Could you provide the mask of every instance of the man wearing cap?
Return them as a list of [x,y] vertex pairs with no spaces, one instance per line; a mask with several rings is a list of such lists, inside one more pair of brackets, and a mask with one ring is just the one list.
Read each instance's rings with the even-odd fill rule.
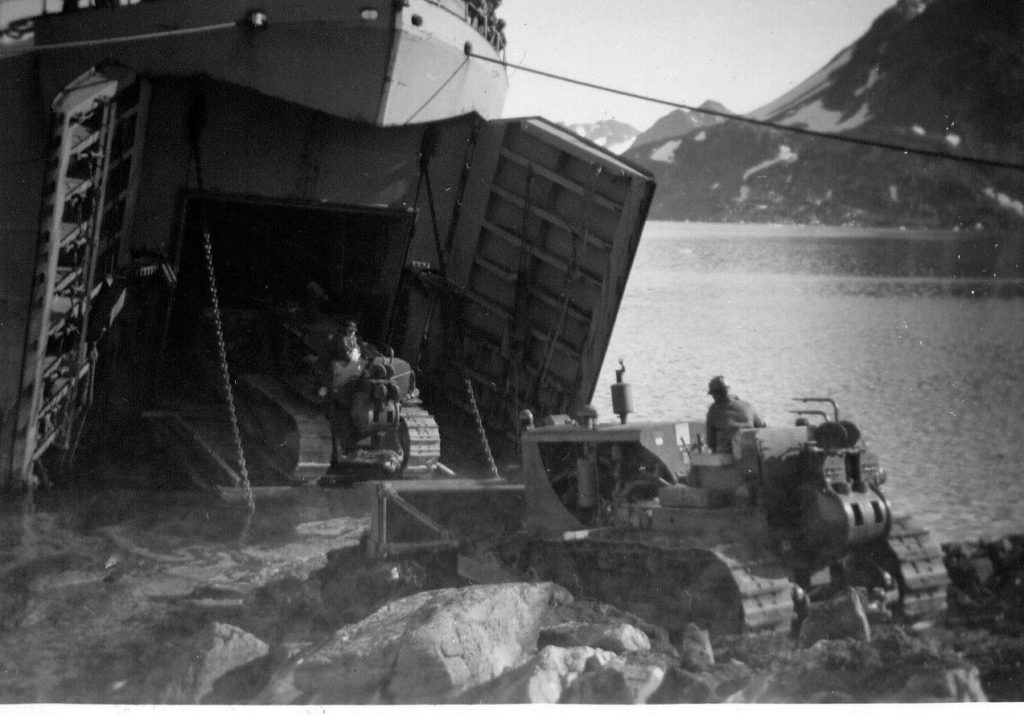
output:
[[732,439],[740,428],[765,427],[765,423],[750,404],[733,395],[723,376],[716,376],[709,383],[708,393],[714,398],[714,402],[709,408],[706,420],[707,443],[714,452],[726,453],[730,452]]

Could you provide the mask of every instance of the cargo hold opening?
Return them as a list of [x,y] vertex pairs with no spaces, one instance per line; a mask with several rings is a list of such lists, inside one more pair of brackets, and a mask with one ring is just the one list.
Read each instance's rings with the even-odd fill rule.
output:
[[190,195],[185,198],[179,233],[169,255],[178,267],[178,283],[162,337],[160,361],[164,390],[180,383],[184,372],[207,389],[219,378],[210,362],[216,351],[203,234],[209,229],[225,339],[231,373],[274,372],[267,342],[272,323],[284,312],[302,310],[308,305],[311,282],[323,290],[324,298],[320,308],[324,316],[335,320],[354,319],[364,340],[377,345],[387,344],[390,314],[406,256],[415,212],[375,207],[313,204],[232,197]]

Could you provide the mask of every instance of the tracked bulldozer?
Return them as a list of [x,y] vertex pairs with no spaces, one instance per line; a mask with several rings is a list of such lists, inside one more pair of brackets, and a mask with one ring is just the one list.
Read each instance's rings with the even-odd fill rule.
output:
[[[840,419],[838,407],[830,399],[801,398],[802,402],[828,402],[832,411],[800,409],[795,426],[738,429],[728,453],[711,453],[704,448],[705,422],[627,422],[628,386],[617,382],[612,393],[621,420],[599,425],[591,408],[573,420],[565,416],[545,419],[545,424],[521,433],[523,481],[521,550],[517,564],[521,577],[557,581],[579,596],[615,604],[679,635],[690,621],[717,634],[789,630],[813,600],[823,600],[847,587],[857,588],[867,599],[867,610],[879,618],[913,620],[934,618],[945,608],[947,577],[938,545],[908,517],[895,515],[882,490],[887,477],[853,423]],[[430,542],[466,549],[457,529],[445,529],[444,516],[434,516],[415,493],[396,495],[381,488],[380,504],[406,505],[446,540]],[[380,507],[375,517],[372,546],[379,555],[388,553],[387,508]]]
[[533,575],[558,581],[576,592],[618,604],[678,632],[691,621],[716,633],[789,629],[806,597],[824,598],[847,586],[862,587],[872,609],[910,620],[934,617],[945,608],[947,579],[939,547],[908,517],[894,515],[882,491],[885,475],[853,424],[841,421],[833,402],[834,415],[816,425],[738,430],[729,453],[708,453],[700,448],[704,422],[596,424],[591,414],[578,423],[536,428],[522,435],[526,483],[526,528],[530,536],[528,563]]
[[440,460],[440,439],[436,423],[423,407],[410,364],[355,338],[355,324],[329,314],[308,315],[294,309],[277,311],[270,323],[271,374],[243,374],[239,379],[240,423],[249,443],[274,470],[292,480],[317,481],[326,485],[371,479],[429,476]]

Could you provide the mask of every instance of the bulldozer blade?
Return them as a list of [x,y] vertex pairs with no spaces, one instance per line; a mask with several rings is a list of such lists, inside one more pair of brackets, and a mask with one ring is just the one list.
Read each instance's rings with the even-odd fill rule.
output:
[[501,481],[452,480],[384,482],[377,485],[377,502],[373,513],[369,545],[371,556],[382,557],[399,553],[409,553],[463,548],[470,544],[493,543],[507,535],[522,530],[524,519],[524,486]]

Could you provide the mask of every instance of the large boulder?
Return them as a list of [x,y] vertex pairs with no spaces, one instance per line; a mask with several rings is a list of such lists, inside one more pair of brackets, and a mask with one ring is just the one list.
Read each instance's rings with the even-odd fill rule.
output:
[[361,621],[338,630],[325,644],[297,660],[272,680],[261,701],[281,704],[293,702],[316,703],[430,703],[448,701],[522,663],[535,649],[542,620],[549,608],[572,598],[564,588],[551,583],[514,583],[422,592],[390,603]]

